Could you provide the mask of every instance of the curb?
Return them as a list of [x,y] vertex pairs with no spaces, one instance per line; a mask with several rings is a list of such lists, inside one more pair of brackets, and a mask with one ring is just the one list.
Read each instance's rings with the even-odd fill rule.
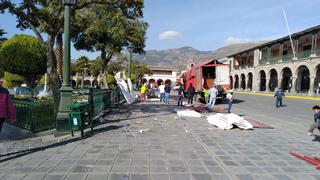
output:
[[[318,97],[301,96],[290,95],[286,95],[285,97],[287,98],[296,99],[309,100],[316,101],[320,101],[320,98]],[[242,94],[254,95],[261,96],[273,97],[275,95],[273,94],[262,93],[252,92],[240,92],[236,91],[235,93]]]

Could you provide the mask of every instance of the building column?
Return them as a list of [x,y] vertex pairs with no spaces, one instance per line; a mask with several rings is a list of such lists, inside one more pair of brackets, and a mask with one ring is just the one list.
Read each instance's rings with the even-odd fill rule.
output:
[[249,52],[246,52],[246,67],[250,66],[249,65]]
[[269,87],[270,82],[270,78],[266,78],[266,92],[270,92],[270,85]]
[[298,59],[298,55],[299,49],[298,50],[299,44],[299,37],[297,37],[294,41],[294,45],[295,55],[292,57],[296,57],[293,59],[296,60]]
[[282,62],[283,60],[282,61],[283,57],[283,44],[281,41],[279,51],[279,62]]
[[296,89],[296,85],[297,77],[292,76],[292,80],[291,85],[292,83],[291,91],[292,93],[296,93],[297,92]]
[[268,46],[267,49],[267,62],[269,62],[265,64],[270,64],[271,52],[271,46]]
[[283,91],[282,86],[282,79],[283,81],[282,77],[279,77],[278,80],[278,87],[276,88],[281,88]]
[[317,33],[315,30],[312,34],[312,41],[311,46],[312,44],[311,53],[311,57],[316,57],[317,49]]
[[310,84],[309,88],[308,95],[313,96],[315,95],[314,90],[314,85],[316,76],[312,76],[314,75],[310,76]]
[[241,70],[243,64],[242,63],[242,54],[240,54],[240,57],[239,66]]

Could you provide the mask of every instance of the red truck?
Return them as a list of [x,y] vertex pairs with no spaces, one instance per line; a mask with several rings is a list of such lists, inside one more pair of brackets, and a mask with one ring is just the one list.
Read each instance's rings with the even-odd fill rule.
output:
[[196,92],[202,96],[204,96],[202,92],[204,88],[209,89],[214,85],[215,85],[218,91],[217,102],[221,102],[222,98],[226,95],[226,91],[230,89],[230,80],[229,65],[227,64],[220,63],[219,61],[215,59],[216,60],[209,60],[201,62],[197,64],[193,65],[184,73],[182,77],[183,77],[184,88],[187,90],[191,83],[195,88]]

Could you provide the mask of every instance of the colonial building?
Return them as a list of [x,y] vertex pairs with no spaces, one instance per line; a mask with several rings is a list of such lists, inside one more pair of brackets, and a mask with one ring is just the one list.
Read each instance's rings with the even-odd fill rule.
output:
[[172,68],[154,67],[148,67],[152,72],[153,74],[149,76],[150,75],[145,75],[143,81],[159,85],[163,82],[166,84],[168,83],[173,86],[177,83],[176,82],[178,72],[174,71]]
[[259,91],[270,92],[275,91],[276,88],[280,88],[293,93],[301,93],[310,95],[314,94],[320,82],[320,26],[316,26],[300,32],[292,34],[293,48],[292,48],[289,36],[274,40],[252,48],[233,54],[228,57],[230,61],[231,83],[234,89],[246,91]]

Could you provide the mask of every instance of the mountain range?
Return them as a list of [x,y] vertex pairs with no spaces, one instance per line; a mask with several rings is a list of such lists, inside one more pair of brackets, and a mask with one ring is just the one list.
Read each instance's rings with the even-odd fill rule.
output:
[[170,67],[176,70],[182,70],[186,69],[187,65],[191,63],[197,63],[202,61],[202,60],[223,58],[227,56],[259,45],[266,42],[264,41],[260,41],[256,42],[239,43],[226,46],[217,49],[213,51],[200,51],[191,47],[184,47],[172,49],[164,50],[148,50],[142,55],[135,55],[133,59],[139,60],[150,66],[157,67]]

